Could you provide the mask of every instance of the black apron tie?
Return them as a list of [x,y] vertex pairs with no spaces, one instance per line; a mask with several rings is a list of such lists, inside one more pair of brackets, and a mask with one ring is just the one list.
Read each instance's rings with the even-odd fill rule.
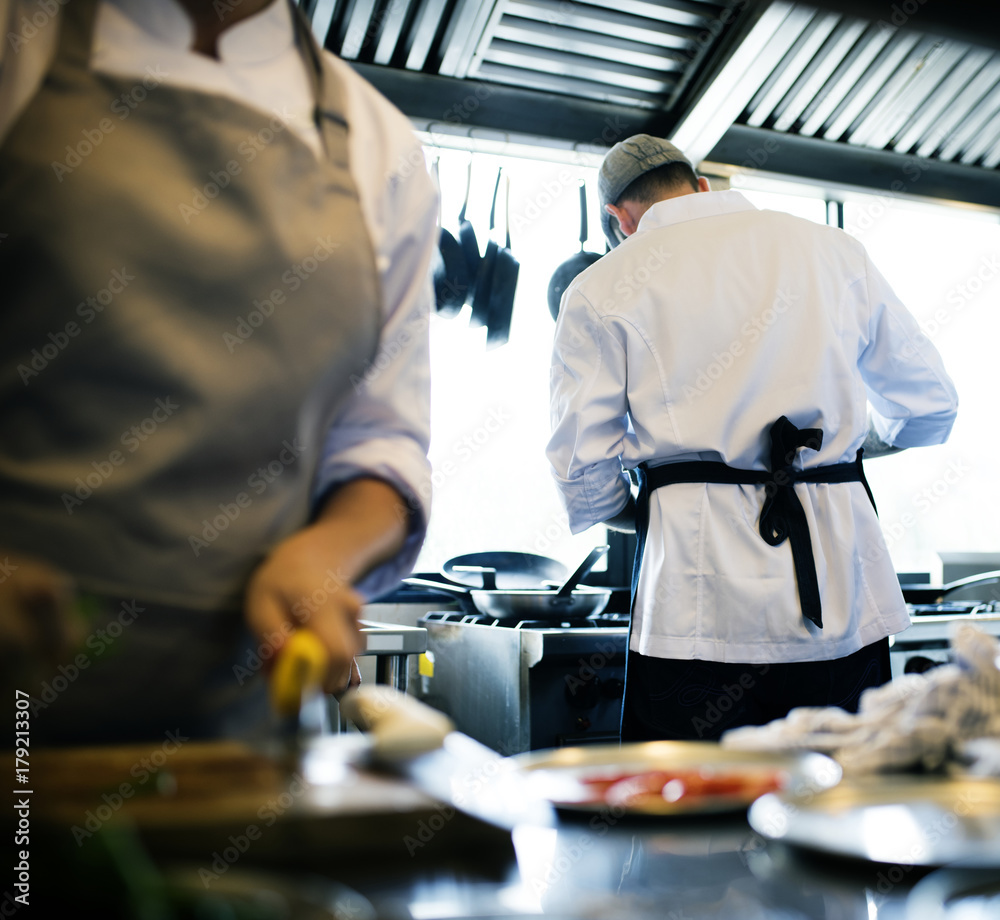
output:
[[854,462],[834,464],[802,470],[793,467],[799,449],[820,450],[824,433],[819,429],[799,429],[782,415],[771,427],[770,470],[747,470],[734,468],[718,461],[689,461],[652,467],[642,464],[637,468],[639,487],[636,524],[637,544],[632,583],[633,606],[648,524],[650,493],[666,485],[685,482],[763,485],[766,493],[758,525],[761,537],[771,546],[778,546],[788,539],[791,548],[802,614],[819,628],[823,627],[820,595],[808,524],[803,506],[794,489],[796,482],[828,483],[862,482],[873,506],[875,502],[865,477],[862,464],[863,449],[859,449]]

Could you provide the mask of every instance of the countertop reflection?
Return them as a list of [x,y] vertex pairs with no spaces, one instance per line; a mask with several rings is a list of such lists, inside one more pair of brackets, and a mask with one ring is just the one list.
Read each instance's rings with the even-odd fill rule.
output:
[[692,920],[754,920],[761,919],[802,920],[908,920],[906,900],[911,889],[929,870],[906,866],[887,866],[809,854],[759,837],[741,816],[678,820],[599,819],[562,821],[555,827],[519,826],[512,832],[517,864],[479,871],[462,864],[408,877],[380,871],[369,878],[355,878],[351,883],[371,901],[379,917],[445,918],[459,917],[543,916],[553,918]]

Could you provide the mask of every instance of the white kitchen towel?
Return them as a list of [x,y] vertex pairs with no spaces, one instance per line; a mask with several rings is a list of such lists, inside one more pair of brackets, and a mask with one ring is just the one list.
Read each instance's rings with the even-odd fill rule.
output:
[[816,750],[831,754],[850,774],[922,768],[932,770],[950,766],[985,775],[1000,775],[1000,641],[968,623],[957,625],[951,640],[954,662],[921,674],[905,675],[862,694],[857,715],[835,707],[805,707],[792,710],[787,717],[762,726],[748,726],[725,732],[720,742],[727,748],[770,751]]

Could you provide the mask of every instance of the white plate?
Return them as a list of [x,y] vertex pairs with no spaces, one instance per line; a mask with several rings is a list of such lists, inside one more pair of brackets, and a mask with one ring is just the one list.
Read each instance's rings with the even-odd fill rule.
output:
[[902,866],[940,866],[959,861],[967,865],[1000,866],[1000,780],[981,778],[958,779],[888,775],[848,781],[810,798],[796,800],[784,793],[764,795],[751,806],[748,816],[752,828],[765,837],[822,852]]
[[[625,745],[596,745],[556,749],[519,755],[508,759],[512,768],[525,778],[532,793],[561,809],[588,812],[608,812],[660,815],[701,814],[745,810],[760,793],[759,783],[754,789],[752,781],[776,777],[782,790],[796,796],[812,796],[835,785],[841,779],[841,767],[825,755],[810,752],[790,755],[740,751],[722,748],[715,742],[660,741]],[[644,774],[654,772],[683,775],[694,773],[710,780],[722,780],[734,777],[749,780],[752,785],[739,792],[689,796],[682,793],[675,801],[660,795],[645,796],[639,801],[622,800],[617,793],[602,794],[600,782],[632,774]]]

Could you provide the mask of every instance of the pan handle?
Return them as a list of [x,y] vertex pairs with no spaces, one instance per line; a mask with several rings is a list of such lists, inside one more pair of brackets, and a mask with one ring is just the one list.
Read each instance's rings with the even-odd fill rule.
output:
[[580,202],[580,234],[579,239],[581,246],[581,253],[584,249],[584,246],[589,235],[588,231],[586,186],[584,180],[580,180],[579,192]]
[[464,222],[466,218],[466,212],[469,200],[471,188],[471,169],[472,163],[471,157],[467,165],[467,180],[465,194],[462,206],[459,215],[459,223]]
[[454,595],[462,597],[471,598],[470,588],[452,583],[439,582],[429,579],[422,579],[418,577],[407,577],[402,580],[404,584],[423,589],[438,591],[442,593]]
[[604,556],[610,549],[610,545],[605,544],[594,548],[560,588],[552,600],[556,604],[561,603],[570,598],[575,587],[590,571],[600,558]]

